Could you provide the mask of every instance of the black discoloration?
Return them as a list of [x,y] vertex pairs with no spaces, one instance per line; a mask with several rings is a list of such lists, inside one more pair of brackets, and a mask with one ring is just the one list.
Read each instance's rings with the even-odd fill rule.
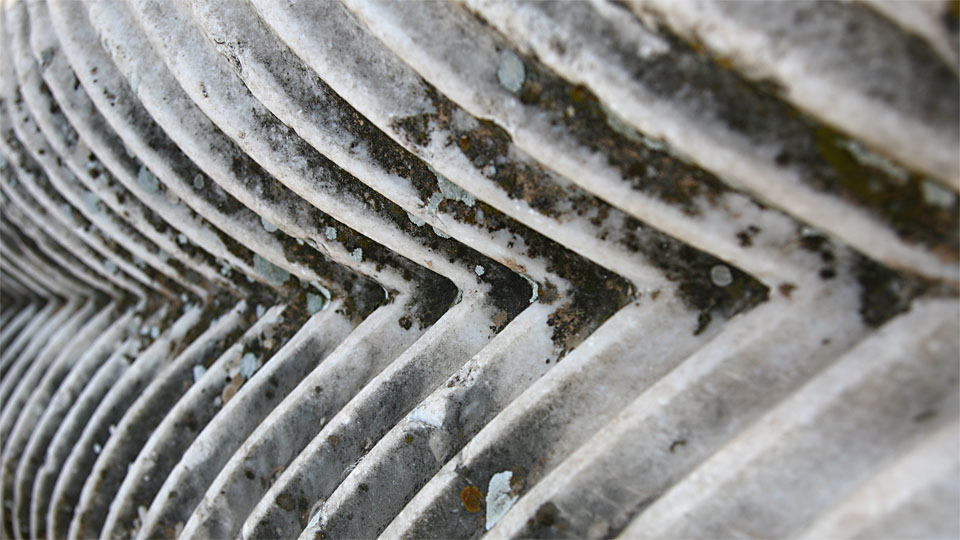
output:
[[633,288],[626,280],[603,268],[587,262],[583,259],[571,257],[558,262],[565,265],[563,274],[573,274],[579,277],[570,293],[571,298],[557,309],[548,317],[547,324],[553,328],[553,340],[562,350],[564,354],[578,345],[604,321],[632,299],[634,294]]
[[640,135],[625,127],[614,129],[611,124],[620,126],[623,122],[609,117],[609,112],[602,107],[599,99],[584,86],[570,84],[531,57],[524,57],[524,63],[527,73],[519,98],[522,102],[548,114],[555,125],[560,125],[584,147],[605,157],[608,164],[619,172],[622,178],[635,189],[650,195],[670,205],[677,206],[690,215],[699,214],[701,204],[714,205],[717,198],[728,190],[715,176],[682,162],[663,151],[650,148],[659,144],[653,141],[646,145],[640,142]]
[[569,523],[558,506],[548,501],[539,507],[532,518],[527,521],[526,525],[521,534],[524,538],[542,539],[566,537],[569,535]]
[[457,294],[457,290],[453,283],[448,280],[437,280],[437,283],[431,287],[429,291],[424,290],[417,292],[422,295],[419,300],[413,307],[413,315],[416,319],[421,329],[429,327],[437,321],[453,304]]
[[[697,96],[697,103],[721,125],[758,147],[768,146],[774,140],[782,147],[775,157],[776,164],[796,171],[802,181],[812,188],[841,198],[879,219],[906,242],[923,245],[949,261],[956,261],[960,255],[960,233],[955,225],[960,217],[956,196],[950,207],[944,208],[925,202],[921,189],[924,177],[909,173],[904,181],[887,172],[861,162],[850,151],[850,141],[837,131],[801,111],[780,98],[781,90],[763,81],[752,81],[732,70],[724,59],[711,56],[702,45],[686,42],[663,25],[656,31],[669,43],[670,53],[641,58],[633,51],[622,50],[623,61],[632,66],[636,77],[643,87],[657,96],[671,100],[678,94]],[[915,79],[927,81],[938,90],[928,94],[950,97],[924,105],[933,108],[923,114],[932,117],[956,117],[956,96],[960,91],[956,77],[914,36],[906,36],[909,53],[923,72]],[[859,16],[881,19],[861,7],[818,4],[817,10],[828,9],[839,10],[854,9],[865,12]]]
[[[456,146],[480,172],[501,186],[510,197],[524,200],[543,215],[553,218],[574,210],[579,215],[591,214],[593,224],[599,227],[615,212],[623,222],[620,242],[632,251],[639,251],[666,273],[669,279],[680,282],[681,298],[700,313],[696,333],[708,326],[716,309],[727,317],[766,298],[766,289],[755,280],[733,268],[734,284],[721,290],[710,282],[709,269],[720,261],[641,224],[573,185],[562,185],[534,161],[518,161],[514,156],[520,154],[505,131],[492,122],[477,120],[475,129],[455,129],[452,120],[456,106],[431,87],[428,92],[437,113],[409,118],[392,126],[404,133],[415,147],[427,133],[449,133],[447,144]],[[528,244],[527,256],[550,260],[550,270],[569,280],[574,302],[559,309],[551,318],[555,341],[563,350],[578,342],[572,337],[580,331],[585,313],[601,313],[600,322],[634,295],[624,280],[599,268],[586,268],[573,260],[568,251],[514,223],[491,207],[479,201],[470,207],[459,201],[443,200],[437,210],[452,214],[461,222],[483,226],[490,232],[508,229]],[[553,105],[566,111],[567,105],[584,110],[582,119],[569,121],[600,130],[638,152],[645,152],[638,162],[650,163],[652,159],[666,160],[659,167],[672,167],[681,172],[663,187],[659,196],[686,203],[685,212],[694,213],[699,199],[690,194],[722,193],[722,185],[695,169],[663,153],[652,152],[643,145],[631,142],[608,126],[596,99],[584,89],[568,90],[564,100]],[[421,195],[427,199],[437,188],[431,183],[420,188]],[[554,296],[541,285],[541,301],[550,302]],[[556,85],[563,85],[561,80],[543,71],[543,78],[554,77]],[[744,232],[751,237],[760,230],[754,227]],[[609,304],[606,308],[594,301],[600,299]],[[529,76],[524,85],[534,84]],[[667,176],[658,173],[665,183]],[[597,151],[613,151],[607,147]]]
[[293,496],[285,494],[281,494],[276,496],[275,503],[281,508],[286,511],[292,511],[296,509],[296,500]]
[[908,311],[912,300],[929,289],[930,285],[922,280],[890,269],[864,256],[856,254],[853,266],[853,271],[860,286],[860,305],[859,312],[865,324],[875,329],[898,314]]
[[[694,334],[698,334],[704,331],[712,320],[714,313],[727,318],[750,308],[767,299],[769,291],[765,286],[751,276],[732,266],[727,265],[715,257],[695,249],[634,220],[629,226],[632,230],[642,230],[643,234],[626,237],[623,241],[632,249],[647,254],[650,261],[663,271],[668,280],[678,282],[678,291],[682,300],[700,313]],[[710,271],[716,265],[725,265],[730,269],[733,280],[731,284],[725,287],[716,286],[711,279]]]
[[861,163],[851,151],[847,140],[838,133],[824,126],[817,126],[812,132],[820,159],[811,164],[812,172],[806,178],[817,189],[831,192],[866,210],[883,221],[903,240],[928,247],[944,260],[955,261],[960,257],[960,230],[956,225],[960,217],[956,194],[952,195],[952,202],[948,207],[933,205],[926,201],[923,192],[923,183],[929,181],[913,173],[904,179],[897,179],[875,167]]
[[[703,206],[715,205],[719,197],[730,190],[712,174],[682,161],[671,155],[661,142],[648,139],[611,114],[588,88],[566,81],[533,56],[518,54],[524,63],[525,79],[518,95],[520,102],[537,110],[537,114],[548,116],[550,125],[570,136],[583,147],[603,157],[632,187],[670,205],[678,207],[690,216],[699,214]],[[495,32],[478,14],[471,13],[488,31]],[[554,42],[551,46],[561,55],[565,49],[562,43]],[[621,51],[626,58],[634,55],[636,51]],[[547,11],[557,6],[543,6]]]

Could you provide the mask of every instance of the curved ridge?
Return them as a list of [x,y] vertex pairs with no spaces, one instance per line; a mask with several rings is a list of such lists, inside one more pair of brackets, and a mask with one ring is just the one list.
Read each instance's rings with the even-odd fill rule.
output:
[[[956,129],[955,22],[945,2],[911,10],[877,2],[792,8],[758,23],[759,11],[713,2],[461,2],[400,4],[373,1],[11,0],[2,6],[0,125],[0,534],[3,538],[414,537],[594,537],[858,534],[893,527],[885,514],[864,511],[867,499],[881,500],[901,530],[948,534],[954,523],[931,524],[924,516],[947,515],[960,490],[936,477],[960,464],[949,452],[960,413],[955,369],[959,268]],[[912,102],[908,73],[926,81],[929,92]],[[781,53],[781,61],[754,49],[758,41]],[[863,44],[843,35],[852,25],[863,30]],[[902,486],[916,498],[877,495]],[[785,501],[806,502],[802,511],[786,511]]]

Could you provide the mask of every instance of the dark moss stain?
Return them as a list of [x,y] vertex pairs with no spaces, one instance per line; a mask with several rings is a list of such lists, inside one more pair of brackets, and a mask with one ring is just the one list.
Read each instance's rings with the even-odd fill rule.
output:
[[[856,252],[851,252],[853,258],[850,264],[850,270],[860,286],[860,315],[865,324],[874,328],[878,327],[895,316],[908,310],[912,300],[921,295],[939,295],[956,296],[957,292],[951,285],[939,284],[906,272],[894,270]],[[824,266],[817,272],[822,279],[834,279],[838,274],[839,262],[835,253],[836,247],[829,238],[815,231],[805,229],[800,232],[800,244],[803,249],[819,254]],[[792,284],[786,283],[780,286],[781,293],[788,298],[796,287]]]
[[[782,89],[768,80],[749,80],[733,70],[729,59],[710,56],[708,49],[695,42],[686,42],[663,25],[656,30],[668,44],[670,53],[643,57],[619,41],[612,40],[623,64],[631,67],[639,83],[650,93],[673,101],[678,95],[695,97],[696,114],[713,119],[757,146],[769,146],[771,140],[783,144],[775,160],[778,165],[794,169],[805,183],[817,190],[827,192],[861,208],[891,228],[906,242],[924,245],[945,260],[956,261],[960,256],[957,200],[947,209],[924,201],[921,176],[911,175],[903,182],[884,171],[857,161],[840,134],[781,99]],[[665,202],[681,205],[687,213],[696,213],[698,198],[709,203],[728,189],[712,176],[660,152],[635,143],[613,126],[595,96],[585,89],[565,82],[532,57],[523,57],[527,76],[520,94],[521,101],[549,114],[554,125],[565,127],[583,145],[604,153],[638,189],[646,189]],[[946,65],[915,35],[903,35],[907,53],[917,71],[916,80],[927,80],[938,90],[922,103],[923,113],[931,117],[956,116],[957,79]],[[828,9],[855,13],[852,18],[874,26],[893,29],[888,21],[860,6],[823,6]],[[752,246],[752,236],[748,230],[737,235],[744,248]],[[626,7],[624,17],[634,17]]]
[[956,41],[957,35],[960,31],[960,0],[949,0],[947,3],[947,9],[944,10],[941,16],[941,22],[951,36]]
[[[378,306],[385,302],[381,287],[371,280],[355,273],[329,260],[318,251],[305,243],[301,244],[294,239],[285,235],[278,235],[284,251],[285,258],[293,264],[308,267],[320,276],[322,285],[328,289],[333,296],[343,300],[345,312],[356,325]],[[290,282],[294,289],[303,288]]]
[[[285,150],[305,157],[310,176],[322,183],[324,188],[336,192],[338,197],[355,202],[384,218],[403,233],[450,260],[471,268],[476,265],[493,268],[500,266],[462,243],[434,234],[428,227],[418,227],[412,223],[404,210],[384,196],[355,179],[297,137],[291,137],[296,148],[286,148]],[[378,244],[333,220],[309,204],[304,209],[318,225],[318,232],[327,226],[337,229],[337,240],[350,252],[361,248],[365,262],[371,258],[378,264],[390,264],[422,276],[431,276],[426,280],[434,284],[420,291],[422,298],[415,312],[422,328],[432,324],[452,303],[455,293],[451,283],[428,271],[417,270],[408,263],[400,264],[403,259]],[[395,163],[396,171],[420,171],[412,176],[412,180],[420,179],[436,190],[437,182],[435,176],[423,174],[423,163],[404,168]],[[271,115],[254,111],[255,115],[264,126],[278,132],[286,133],[289,129]],[[261,183],[269,180],[252,165],[244,166],[249,178],[258,178]],[[501,294],[495,288],[493,302],[512,304],[512,299]],[[295,200],[293,195],[278,187],[277,200]],[[498,281],[499,271],[491,274],[486,280]],[[524,282],[519,276],[513,275],[508,281]],[[238,159],[247,159],[238,154]],[[390,160],[398,156],[391,154]]]
[[[391,221],[406,234],[417,239],[428,248],[469,268],[482,265],[487,271],[478,279],[491,285],[491,298],[501,314],[493,329],[498,331],[528,304],[532,292],[529,284],[505,265],[492,261],[455,241],[442,238],[414,225],[402,209],[344,172],[294,136],[295,148],[286,150],[305,156],[311,171],[324,171],[321,182],[335,188],[341,195],[360,201]],[[329,113],[359,141],[350,146],[352,151],[362,140],[369,156],[386,171],[406,178],[417,191],[423,203],[440,190],[436,174],[424,163],[395,143],[355,111],[321,81],[312,77],[297,62],[275,67],[277,76],[295,76],[315,87],[317,94],[313,100],[316,107]],[[613,312],[609,308],[594,310],[603,296],[594,289],[598,271],[564,270],[569,265],[570,253],[509,220],[489,206],[481,207],[487,218],[479,224],[475,209],[456,201],[444,200],[440,210],[457,216],[460,221],[494,230],[506,227],[551,260],[556,272],[577,284],[573,306],[556,319],[557,339],[566,342],[589,313],[602,313],[604,318]],[[571,198],[539,167],[508,160],[493,176],[512,196],[522,197],[546,215],[561,215],[554,205]],[[476,130],[457,134],[446,144],[455,144],[475,162],[490,166],[494,156],[506,156],[511,141],[503,130],[491,123],[481,123]],[[407,134],[413,144],[420,147],[427,145],[436,129],[449,130],[454,105],[431,88],[430,92],[437,112],[398,120],[394,127]],[[452,303],[455,291],[444,283],[420,301],[415,313],[422,327],[435,321]],[[337,239],[347,250],[362,249],[364,259],[382,256],[383,248],[335,223],[329,223],[316,212],[318,223],[337,229]],[[262,126],[278,139],[293,133],[270,113],[256,110],[251,112]],[[256,165],[236,162],[248,159],[241,154],[235,154],[234,173],[247,178],[268,178]],[[599,281],[601,290],[627,289],[621,279],[605,274]],[[599,205],[598,199],[581,195],[577,201]],[[283,193],[275,193],[267,197],[282,199]],[[622,295],[612,295],[615,301],[622,301]],[[397,264],[395,258],[382,264]]]
[[[263,351],[251,350],[259,356],[264,353],[270,352],[271,353],[278,351],[294,336],[311,316],[306,307],[306,300],[307,290],[301,288],[295,293],[287,295],[282,321],[275,327],[273,343],[271,348]],[[265,364],[272,357],[268,357],[263,359]],[[259,340],[254,340],[252,344],[260,344]]]
[[553,328],[553,342],[561,347],[564,354],[578,345],[600,325],[634,297],[633,287],[626,280],[607,270],[578,257],[555,258],[553,263],[557,265],[558,275],[575,275],[578,279],[572,284],[571,299],[563,304],[548,317],[547,324]]
[[[716,179],[667,155],[631,141],[611,128],[597,99],[584,88],[573,87],[531,62],[520,98],[526,102],[564,116],[563,123],[583,137],[582,143],[613,157],[624,171],[636,176],[641,172],[651,174],[644,185],[655,191],[659,199],[683,206],[685,212],[696,213],[700,199],[710,201],[726,189]],[[448,144],[455,145],[478,169],[500,185],[510,197],[524,200],[543,215],[556,218],[572,210],[582,215],[592,208],[594,225],[600,226],[611,211],[609,205],[570,186],[560,186],[539,166],[510,159],[512,141],[504,130],[491,122],[478,120],[476,128],[467,131],[454,129],[450,120],[456,107],[430,87],[428,93],[438,113],[413,117],[393,125],[415,146],[427,136],[427,130],[447,130],[451,135]],[[555,341],[565,348],[578,341],[572,338],[583,326],[585,315],[596,316],[601,322],[633,295],[625,281],[600,269],[573,268],[576,257],[503,218],[501,214],[480,201],[469,207],[460,201],[443,200],[437,210],[454,215],[461,222],[483,226],[490,232],[507,229],[526,241],[530,247],[527,254],[532,257],[543,257],[550,261],[550,271],[570,280],[574,302],[559,309],[551,317]],[[734,283],[722,289],[710,283],[709,269],[720,261],[651,229],[642,235],[626,234],[620,241],[634,251],[640,251],[668,274],[669,279],[680,282],[681,297],[700,313],[696,333],[702,332],[709,324],[715,311],[730,316],[766,298],[767,290],[755,280],[734,268]],[[551,302],[556,295],[541,285],[541,301]],[[750,227],[742,232],[747,243],[759,232],[758,228]],[[420,190],[425,199],[437,189],[432,183]],[[638,221],[627,217],[627,230],[643,228]],[[603,308],[596,302],[601,299],[608,304]],[[604,137],[603,144],[598,146],[596,141]]]
[[[558,127],[576,139],[578,143],[596,153],[602,153],[608,164],[619,172],[624,180],[629,182],[633,188],[679,208],[689,215],[699,214],[701,205],[715,203],[718,197],[730,190],[712,174],[678,160],[653,141],[643,142],[641,135],[617,118],[611,117],[598,98],[585,86],[569,83],[533,56],[519,54],[525,67],[525,79],[517,97],[521,103],[536,108],[539,114],[546,114],[552,126]],[[555,40],[550,46],[559,54],[565,54],[565,44]],[[481,16],[471,14],[482,25],[495,32]],[[636,51],[629,51],[624,56],[629,56]]]
[[[17,225],[7,219],[1,212],[0,218],[7,226],[7,230],[16,235],[17,240],[6,243],[17,255],[24,252],[17,246],[21,246],[46,267],[63,276],[66,281],[75,281],[72,273],[67,273],[64,267],[47,255],[32,238],[22,233]],[[60,255],[66,262],[67,268],[76,269],[87,267],[72,255],[68,250],[61,250]],[[121,294],[118,300],[118,311],[122,312],[131,307],[136,303],[133,297],[127,294]],[[98,292],[97,294],[98,301],[107,301]],[[7,169],[10,170],[9,163]]]
[[[482,225],[490,232],[506,230],[526,242],[527,256],[546,261],[548,271],[569,282],[571,299],[552,314],[548,322],[554,329],[553,340],[562,350],[569,350],[578,344],[584,336],[629,301],[633,294],[632,288],[626,280],[504,216],[479,200],[472,208],[462,202],[448,200],[440,204],[441,209],[464,221],[475,223],[478,207],[484,214]],[[505,312],[504,324],[496,326],[497,331],[529,304],[532,293],[530,286],[512,270],[502,265],[484,266],[485,271],[479,280],[490,283],[502,298],[495,300],[495,305]],[[541,303],[552,304],[559,299],[558,288],[547,280],[540,288],[538,299]]]
[[564,537],[569,537],[569,523],[560,510],[553,502],[549,501],[539,506],[535,513],[527,522],[520,536],[526,538],[540,539]]
[[[105,180],[107,187],[115,193],[117,201],[120,205],[128,204],[137,210],[157,233],[168,235],[174,234],[166,221],[148,207],[140,202],[136,197],[132,197],[123,185],[115,181],[112,175],[106,174]],[[191,243],[178,246],[180,250],[197,263],[205,266],[210,269],[216,269],[215,257]],[[211,287],[205,280],[195,275],[178,260],[171,260],[166,263],[175,269],[178,275],[184,276],[188,281],[202,285],[207,288]],[[99,163],[93,154],[88,155],[88,166],[99,167]],[[90,177],[95,178],[100,174],[98,168],[90,169]],[[156,246],[147,245],[153,254],[157,252]],[[206,223],[201,217],[200,222]]]
[[[336,230],[336,240],[348,253],[360,248],[364,261],[375,263],[378,268],[387,267],[393,268],[410,280],[418,284],[416,300],[412,306],[412,314],[422,329],[432,325],[452,304],[456,295],[456,288],[450,281],[405,259],[364,236],[325,215],[318,213],[315,237],[320,238],[328,227]],[[354,314],[354,322],[358,323],[374,307],[384,302],[383,289],[370,280],[349,272],[322,256],[319,252],[305,244],[301,245],[291,238],[284,238],[283,244],[286,257],[293,264],[305,264],[328,277],[330,290],[340,291],[349,311]],[[473,258],[480,260],[477,254],[465,246],[434,236],[430,247],[440,250],[445,247],[453,259],[460,254],[473,254]],[[417,228],[404,217],[402,226]]]
[[747,248],[752,247],[753,243],[753,237],[759,233],[760,229],[753,225],[751,225],[746,228],[737,232],[736,236],[738,240],[741,247]]
[[418,322],[421,329],[427,328],[436,322],[454,303],[457,295],[457,288],[448,279],[434,281],[435,288],[428,290],[417,289],[419,297],[413,307],[413,316]]
[[[236,300],[225,290],[211,295],[208,304],[204,306],[199,323],[192,326],[179,341],[186,347],[195,341],[200,335],[209,330],[214,319],[223,315]],[[219,340],[212,346],[207,356],[206,367],[224,351],[226,347],[236,339],[240,337],[239,330],[234,330],[235,334]]]
[[[175,174],[181,178],[187,179],[184,184],[189,188],[193,185],[191,179],[198,175],[207,176],[185,156],[179,148],[134,100],[131,121],[142,134],[148,146],[166,157]],[[209,180],[203,188],[193,188],[194,195],[210,204],[226,215],[231,215],[241,219],[254,220],[252,212],[214,182]],[[247,248],[215,227],[207,227],[215,232],[230,252],[246,263],[252,265],[253,255]],[[235,159],[232,163],[235,172],[241,176],[241,181],[267,174],[259,166],[252,162]],[[199,253],[205,264],[215,268],[214,258],[205,252],[188,243],[180,248],[192,256]],[[167,224],[144,207],[144,212],[151,225],[161,233],[167,230]],[[125,168],[133,175],[142,165],[138,159],[123,155],[119,158],[124,161]],[[115,135],[109,133],[105,135],[119,148],[123,145]],[[238,287],[243,288],[245,280],[236,275],[232,281]],[[203,225],[210,225],[203,219],[191,212]],[[117,197],[122,200],[126,198],[125,189]],[[247,183],[252,190],[263,186]],[[123,190],[122,186],[117,183],[116,188]],[[95,73],[95,67],[90,73]]]
[[478,120],[478,127],[468,131],[453,130],[458,146],[463,154],[488,177],[497,183],[511,199],[524,200],[534,209],[545,216],[558,219],[564,214],[559,206],[572,195],[571,191],[563,188],[544,170],[532,164],[502,158],[509,155],[512,140],[505,130],[491,121]]
[[[563,187],[548,173],[533,162],[507,158],[511,155],[512,139],[504,130],[493,122],[477,119],[477,127],[470,129],[456,129],[452,122],[454,112],[458,110],[457,106],[431,86],[427,86],[427,94],[433,103],[436,113],[417,115],[395,121],[391,127],[399,131],[415,147],[427,146],[432,132],[448,133],[444,144],[457,147],[481,173],[499,185],[510,198],[523,200],[543,215],[558,219],[569,204],[563,205],[564,201],[576,195],[586,200],[592,199],[571,187]],[[439,190],[436,179],[422,175],[411,179],[424,201]]]
[[633,188],[679,208],[689,215],[698,215],[702,202],[714,205],[717,197],[728,190],[717,178],[701,169],[686,164],[662,151],[655,150],[614,129],[610,124],[619,122],[610,118],[595,95],[585,87],[568,83],[531,57],[524,57],[526,76],[519,97],[521,102],[547,114],[554,126],[561,126],[583,146],[606,157],[608,165],[616,169]]
[[[175,303],[179,302],[179,295],[186,292],[189,297],[193,298],[194,294],[185,290],[180,284],[150,266],[141,269],[144,274],[161,288],[170,291],[170,300]],[[132,241],[144,246],[152,253],[157,253],[158,249],[155,244],[114,213],[112,209],[100,207],[106,218],[116,224]],[[20,160],[32,173],[37,175],[37,185],[47,194],[55,205],[64,206],[67,202],[49,182],[38,164],[27,158]],[[133,264],[135,257],[112,238],[99,234],[97,235],[110,250],[126,262]],[[208,287],[206,280],[197,274],[181,268],[176,274],[186,281]],[[90,231],[93,226],[85,217],[71,207],[70,218],[80,223],[83,229]],[[65,171],[63,178],[77,189],[86,189],[71,173]],[[54,111],[54,120],[59,125],[69,127],[69,123],[59,111]],[[107,178],[108,187],[113,190],[121,189],[111,178]],[[73,134],[73,140],[76,140],[76,134],[71,127],[68,131]],[[48,94],[50,90],[43,85],[41,92],[45,87]],[[18,140],[14,148],[20,148]],[[33,121],[25,117],[27,122]],[[58,156],[58,162],[63,165]],[[148,210],[146,215],[152,215]],[[160,290],[161,294],[167,294]],[[162,230],[166,229],[164,224]]]
[[[193,163],[141,107],[136,107],[130,119],[133,125],[141,134],[147,145],[165,158],[167,165],[172,169],[173,174],[184,180],[184,185],[193,191],[194,195],[212,206],[225,215],[234,216],[243,221],[255,221],[253,212],[207,177],[203,170]],[[250,173],[242,180],[248,180],[247,186],[256,192],[256,184],[250,185],[249,179],[262,171],[259,166],[232,162],[231,166],[244,173]],[[221,152],[226,155],[232,155],[231,148],[212,141],[210,151],[214,153]],[[135,171],[139,169],[140,162],[125,155],[120,158],[126,161],[128,170]],[[192,179],[198,175],[206,179],[205,186],[199,190],[192,186]],[[117,146],[122,148],[120,139],[114,139]],[[252,255],[247,255],[243,260],[252,261]]]
[[[717,314],[727,319],[768,299],[769,289],[751,276],[711,255],[700,251],[652,228],[646,226],[636,220],[630,220],[624,228],[636,233],[624,237],[621,241],[631,250],[643,252],[652,263],[662,270],[668,280],[676,282],[680,298],[689,306],[699,312],[695,335],[703,332]],[[730,285],[723,287],[715,285],[711,278],[711,269],[719,264],[729,267],[733,279]]]
[[[363,152],[386,171],[410,180],[415,185],[434,183],[434,192],[436,180],[426,164],[412,156],[354,109],[310,69],[300,62],[275,62],[268,56],[260,56],[257,48],[243,50],[243,55],[251,55],[278,80],[298,81],[312,91],[303,100],[304,108],[321,111],[337,127],[353,138],[353,142],[348,145],[351,152]],[[401,121],[409,132],[418,132],[418,143],[424,145],[429,142],[430,132],[427,125],[429,119],[425,117],[412,117]],[[255,113],[265,126],[273,126],[276,130],[277,119],[269,115]],[[236,50],[225,51],[225,56],[232,59],[238,54]],[[345,178],[350,176],[339,172],[336,174]],[[243,48],[230,44],[233,49]],[[358,149],[362,142],[363,150]]]
[[937,416],[937,411],[933,409],[925,409],[913,417],[913,421],[916,423],[920,423],[925,422],[934,418]]
[[[573,301],[561,308],[549,323],[554,327],[554,340],[561,348],[569,349],[579,342],[575,335],[589,333],[595,326],[584,324],[588,321],[601,322],[628,301],[630,288],[625,280],[564,248],[558,244],[518,223],[482,201],[469,205],[461,201],[443,199],[437,210],[453,216],[460,222],[484,228],[489,232],[507,231],[527,244],[527,255],[535,259],[542,258],[548,262],[548,272],[555,273],[573,284]],[[493,331],[499,331],[528,304],[532,294],[530,285],[507,266],[484,259],[476,258],[466,261],[468,267],[475,262],[486,269],[478,280],[492,285],[494,304],[505,314],[493,327]],[[473,161],[482,165],[496,160],[497,155],[506,155],[509,138],[500,128],[490,123],[481,123],[479,128],[473,132],[460,134],[457,144],[461,150],[476,151]],[[517,193],[547,216],[553,213],[555,204],[565,198],[565,192],[545,181],[546,186],[533,187],[546,176],[530,168],[530,181],[527,187]],[[438,112],[432,119],[448,128],[453,105],[433,93]],[[513,186],[518,186],[516,178],[527,178],[520,170],[526,168],[511,161],[506,165],[499,165],[497,175],[510,176],[503,171],[515,173]],[[418,188],[424,200],[439,191],[435,178]],[[541,294],[541,300],[551,304],[556,299],[555,288],[547,284]],[[488,145],[490,153],[482,153],[484,145]],[[494,141],[499,139],[504,142],[499,147]]]
[[[273,327],[272,336],[273,344],[268,348],[263,344],[262,335],[249,333],[251,325],[257,320],[255,305],[267,301],[270,296],[247,298],[247,310],[242,314],[243,322],[229,335],[220,340],[212,350],[220,353],[205,355],[209,366],[222,352],[242,339],[246,339],[244,352],[253,352],[259,355],[264,365],[271,361],[275,352],[280,350],[300,329],[309,316],[305,308],[305,291],[299,289],[286,304],[282,313],[282,321]],[[203,403],[193,411],[198,427],[206,426],[220,408],[213,405],[212,401]],[[163,462],[157,464],[158,470],[171,470],[176,463],[176,452],[172,455],[164,454],[159,458]],[[173,527],[177,516],[165,516],[157,527]],[[213,387],[211,395],[219,395],[230,379],[226,378]],[[271,481],[274,481],[284,468],[279,467],[273,470]],[[183,498],[190,500],[203,495],[199,493],[185,494]],[[236,302],[227,295],[225,303]],[[263,288],[267,295],[273,294],[268,289]],[[270,383],[276,386],[276,381],[271,379]],[[139,493],[149,498],[149,493]],[[181,442],[189,443],[190,437]],[[296,290],[291,286],[290,291]],[[162,474],[158,479],[162,481]]]
[[793,292],[798,287],[794,284],[790,283],[783,283],[779,285],[778,289],[782,296],[786,298],[791,298]]
[[288,512],[292,511],[296,509],[296,498],[290,495],[286,494],[281,494],[276,496],[275,501],[278,507]]
[[430,132],[429,125],[430,115],[423,114],[405,117],[394,121],[393,127],[408,135],[408,140],[418,146],[424,147],[429,145],[430,141]]
[[[723,59],[710,57],[708,51],[673,34],[664,26],[657,30],[669,44],[671,53],[642,58],[627,50],[621,51],[623,60],[634,68],[634,74],[642,85],[657,96],[672,99],[679,94],[695,96],[705,109],[700,114],[713,115],[720,123],[758,146],[769,146],[770,141],[779,141],[783,147],[775,159],[778,165],[794,169],[806,184],[816,190],[834,195],[864,210],[888,226],[906,242],[924,245],[946,260],[956,261],[960,255],[958,235],[958,205],[955,198],[950,208],[937,207],[925,201],[921,189],[923,178],[912,173],[904,182],[881,170],[858,161],[848,148],[847,139],[834,129],[816,120],[780,98],[781,90],[761,81],[751,81],[724,66]],[[913,49],[925,48],[915,36],[907,36],[909,53],[918,58],[926,76],[918,76],[917,80],[929,81],[953,101],[960,91],[956,77],[938,60]],[[948,109],[936,114],[955,114],[955,105],[945,105]],[[826,6],[831,9],[847,9]]]
[[841,134],[823,125],[813,128],[813,136],[821,159],[814,163],[812,174],[807,180],[817,189],[833,193],[866,210],[891,227],[898,236],[908,242],[921,244],[930,248],[945,260],[956,261],[960,256],[960,229],[956,226],[960,219],[956,195],[952,195],[953,202],[947,207],[932,205],[925,200],[923,192],[923,182],[929,181],[918,175],[912,174],[902,181],[874,167],[861,163],[852,152]]
[[864,323],[873,328],[878,327],[900,313],[907,312],[913,299],[931,289],[931,285],[926,281],[890,269],[864,256],[856,254],[853,265],[853,271],[860,288],[860,305],[859,312]]
[[825,281],[834,279],[838,275],[837,266],[837,262],[835,253],[836,247],[827,237],[817,231],[807,228],[801,228],[799,235],[799,241],[801,248],[807,251],[818,254],[823,264],[818,272],[818,276]]
[[212,230],[222,242],[227,251],[249,266],[253,267],[254,253],[234,238],[217,228],[213,228]]

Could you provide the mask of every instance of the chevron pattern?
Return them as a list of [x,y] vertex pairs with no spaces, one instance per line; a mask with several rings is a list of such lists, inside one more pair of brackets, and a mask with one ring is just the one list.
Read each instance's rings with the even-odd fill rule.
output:
[[957,537],[960,533],[960,202],[960,17],[955,2],[760,3],[705,0],[391,2],[387,0],[8,0],[0,18],[0,285],[0,509],[3,538],[126,538],[809,537]]

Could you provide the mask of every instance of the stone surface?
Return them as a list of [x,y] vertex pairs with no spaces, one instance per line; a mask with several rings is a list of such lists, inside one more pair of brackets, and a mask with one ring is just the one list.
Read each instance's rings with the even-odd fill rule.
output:
[[0,39],[0,536],[72,538],[669,537],[956,537],[960,532],[958,345],[960,266],[958,14],[950,1],[802,3],[632,0],[624,2],[390,2],[386,1],[14,0],[3,3]]

